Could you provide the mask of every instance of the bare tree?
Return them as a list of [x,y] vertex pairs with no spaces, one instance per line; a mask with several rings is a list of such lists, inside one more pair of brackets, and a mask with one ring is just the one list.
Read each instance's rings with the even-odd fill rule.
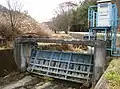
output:
[[20,33],[19,27],[20,29],[22,22],[26,17],[26,13],[27,14],[24,10],[23,12],[22,9],[23,5],[19,2],[17,0],[11,1],[13,0],[8,0],[6,1],[7,3],[7,8],[9,9],[4,11],[4,15],[6,19],[6,21],[10,26],[12,33],[13,31],[13,36],[11,37],[13,37]]
[[61,28],[62,26],[62,29],[66,32],[64,33],[68,33],[70,27],[69,26],[69,16],[71,9],[72,9],[77,6],[77,4],[73,2],[69,1],[68,2],[64,2],[59,4],[57,10],[56,8],[55,12],[57,15],[57,17],[53,20],[56,24],[56,26]]
[[70,11],[70,9],[72,9],[77,6],[77,4],[73,2],[69,1],[68,2],[64,2],[59,4],[57,10],[56,8],[55,12],[57,15],[62,14],[66,12]]

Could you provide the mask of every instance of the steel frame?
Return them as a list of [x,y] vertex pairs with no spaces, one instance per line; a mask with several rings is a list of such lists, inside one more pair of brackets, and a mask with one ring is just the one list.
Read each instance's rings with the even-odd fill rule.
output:
[[[91,37],[90,37],[94,30],[95,30],[97,34],[98,30],[99,32],[104,34],[104,39],[101,40],[105,41],[112,41],[108,44],[111,44],[111,47],[108,47],[105,49],[111,51],[111,55],[114,56],[120,56],[120,54],[119,53],[115,53],[116,51],[120,51],[120,48],[117,48],[116,45],[117,29],[118,29],[118,19],[119,21],[118,17],[116,17],[118,13],[118,11],[116,5],[117,4],[113,4],[112,6],[112,10],[113,12],[112,13],[113,21],[109,21],[111,22],[111,26],[109,27],[97,27],[97,20],[98,22],[97,13],[97,5],[95,6],[90,6],[88,10],[88,16],[89,30],[89,40],[92,40]],[[110,34],[109,36],[107,35]],[[96,40],[98,40],[97,38]]]
[[31,58],[30,59],[30,63],[28,69],[28,71],[36,74],[43,75],[50,77],[66,80],[74,82],[83,83],[87,82],[90,83],[93,81],[91,80],[93,76],[93,67],[94,63],[93,56],[92,54],[84,54],[72,52],[67,52],[53,51],[41,50],[37,50],[33,49],[32,52]]

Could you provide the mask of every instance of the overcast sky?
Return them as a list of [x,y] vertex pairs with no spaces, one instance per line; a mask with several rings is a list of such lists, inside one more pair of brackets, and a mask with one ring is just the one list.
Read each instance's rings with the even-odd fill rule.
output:
[[[27,10],[30,15],[35,19],[40,22],[42,22],[50,20],[50,17],[51,19],[54,15],[54,10],[57,6],[59,3],[67,1],[73,1],[78,2],[81,0],[17,0],[20,2],[24,5],[24,10]],[[6,6],[6,0],[0,0],[0,4],[4,6]]]

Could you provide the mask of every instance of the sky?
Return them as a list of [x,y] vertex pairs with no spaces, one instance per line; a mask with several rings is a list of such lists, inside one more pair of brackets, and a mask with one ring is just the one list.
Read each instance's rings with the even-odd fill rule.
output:
[[[16,0],[21,3],[22,3],[23,7],[23,10],[27,10],[29,15],[30,15],[36,20],[40,22],[43,22],[48,21],[53,17],[55,16],[55,12],[54,11],[58,5],[60,3],[68,1],[78,2],[81,0]],[[8,0],[0,0],[0,4],[4,6],[7,6],[6,1]],[[13,1],[15,0],[11,0]]]

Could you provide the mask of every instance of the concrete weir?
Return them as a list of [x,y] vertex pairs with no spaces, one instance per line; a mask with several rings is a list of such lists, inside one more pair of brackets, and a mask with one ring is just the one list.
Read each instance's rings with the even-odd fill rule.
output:
[[[88,82],[93,84],[94,87],[95,85],[103,73],[105,68],[106,60],[106,42],[104,41],[87,41],[89,40],[84,41],[78,40],[74,40],[72,43],[72,40],[68,40],[54,39],[46,38],[48,39],[42,38],[24,38],[23,40],[19,38],[20,39],[16,39],[15,42],[14,53],[16,62],[20,70],[21,69],[23,71],[27,70],[27,66],[31,65],[32,63],[32,72],[35,68],[35,66],[40,66],[38,67],[40,68],[36,67],[38,69],[36,74],[40,74],[41,76],[41,72],[40,71],[46,72],[47,73],[43,75],[49,75],[49,77],[52,77],[49,74],[49,71],[50,73],[50,74],[54,73],[55,76],[56,74],[57,72],[58,74],[59,76],[63,76],[61,79],[65,80],[64,79],[64,75],[65,75],[65,79],[67,80],[66,78],[69,77],[73,79],[75,78],[76,80],[77,78],[79,79],[83,78],[84,82]],[[31,53],[33,48],[35,48],[36,44],[36,42],[51,43],[55,43],[70,44],[74,44],[74,43],[78,45],[87,45],[91,46],[95,48],[94,50],[94,54],[90,54],[93,55],[93,61],[90,61],[91,64],[90,64],[83,62],[84,63],[80,62],[81,63],[75,62],[78,63],[74,65],[76,66],[75,70],[70,70],[69,68],[71,64],[69,63],[75,64],[70,60],[67,62],[65,61],[67,63],[67,69],[64,69],[63,74],[63,75],[60,73],[58,71],[62,70],[61,68],[57,67],[57,71],[56,73],[55,71],[51,72],[49,70],[46,70],[46,68],[51,69],[55,66],[51,67],[50,66],[51,66],[49,62],[49,67],[43,64],[42,65],[38,64],[35,64],[34,65],[35,61],[31,63],[30,60],[31,62],[30,56],[32,55]],[[56,60],[48,59],[47,58],[47,62],[52,61],[50,60],[54,61]],[[83,68],[86,70],[84,71],[80,70],[79,68]],[[75,73],[69,74],[72,72],[68,72],[71,71]],[[64,61],[63,59],[62,61],[58,61],[60,62],[64,62]],[[83,67],[78,67],[75,65],[81,66]],[[54,78],[58,78],[58,76],[53,77]],[[88,81],[88,76],[91,79],[89,80]],[[80,75],[76,75],[79,73],[81,73]],[[84,74],[84,78],[82,74],[82,72]],[[76,68],[78,68],[77,71],[76,73]],[[86,59],[83,57],[83,58],[85,61]],[[39,63],[39,61],[38,61],[35,63]],[[37,60],[36,58],[33,60]],[[42,60],[44,59],[40,59],[38,60]],[[66,75],[64,74],[67,74],[67,77]],[[76,81],[74,80],[73,80],[74,82]],[[84,53],[83,55],[85,56]],[[92,76],[91,74],[92,71]],[[70,78],[69,80],[71,81]],[[78,54],[80,54],[79,52]],[[75,53],[74,55],[76,55]],[[80,57],[82,58],[82,56]],[[75,74],[76,76],[74,76]],[[78,59],[79,61],[79,58]],[[88,66],[89,65],[91,66]],[[40,67],[41,66],[43,67]]]

